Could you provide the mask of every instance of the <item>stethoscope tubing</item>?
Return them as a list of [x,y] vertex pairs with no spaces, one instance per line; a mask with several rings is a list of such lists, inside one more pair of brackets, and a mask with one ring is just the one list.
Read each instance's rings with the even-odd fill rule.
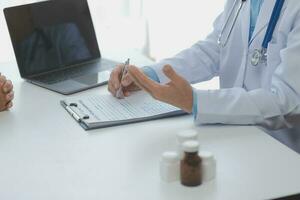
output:
[[[253,66],[257,66],[259,62],[266,62],[267,58],[266,53],[267,55],[267,50],[269,42],[272,40],[273,34],[282,10],[285,0],[276,0],[276,2],[271,15],[265,36],[263,40],[261,48],[255,50],[252,57],[251,62]],[[229,24],[230,20],[232,17],[235,9],[239,0],[235,0],[234,4],[230,11],[227,19],[225,23],[222,28],[218,38],[218,43],[221,47],[225,47],[227,44],[231,35],[238,18],[244,3],[247,1],[245,0],[241,0],[231,26],[227,35],[225,38],[223,38],[226,28]],[[224,39],[223,43],[222,44],[222,39]]]
[[268,28],[267,29],[265,37],[262,44],[262,48],[267,49],[268,45],[268,44],[271,40],[273,36],[274,31],[277,24],[278,20],[280,16],[281,11],[283,7],[284,1],[286,0],[277,0],[275,4],[274,11],[273,11],[270,19]]
[[218,44],[222,46],[223,47],[225,47],[227,44],[231,35],[237,20],[244,3],[247,1],[245,0],[241,0],[241,3],[239,5],[238,10],[234,18],[232,25],[226,38],[222,44],[222,41],[221,41],[224,34],[225,30],[229,23],[231,16],[232,16],[235,9],[236,5],[239,0],[235,0],[234,4],[230,11],[229,15],[224,25],[223,26],[219,35],[218,42]]

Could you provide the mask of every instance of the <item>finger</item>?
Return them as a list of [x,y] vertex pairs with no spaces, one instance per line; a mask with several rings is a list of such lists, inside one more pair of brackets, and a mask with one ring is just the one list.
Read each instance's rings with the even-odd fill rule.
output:
[[163,71],[166,76],[172,81],[177,81],[175,80],[181,79],[181,78],[174,70],[171,66],[172,65],[166,65],[163,67]]
[[119,73],[117,71],[113,71],[111,74],[110,83],[111,83],[111,87],[115,88],[115,89],[119,88]]
[[160,85],[154,81],[150,79],[143,73],[137,68],[133,66],[129,66],[128,70],[129,74],[133,80],[138,86],[146,91],[152,95],[153,95],[155,91],[159,88]]
[[11,81],[9,80],[8,80],[4,83],[3,87],[3,91],[4,93],[8,93],[13,90],[13,85]]
[[141,89],[138,85],[134,84],[129,85],[131,86],[125,87],[123,89],[124,96],[128,96],[133,92],[141,90]]
[[118,65],[112,72],[111,74],[110,81],[111,82],[113,87],[117,90],[120,86],[120,77],[122,70],[123,65],[122,67],[122,65]]
[[142,89],[137,85],[133,83],[134,84],[132,84],[127,87],[123,87],[124,91],[129,91],[129,92],[133,91],[137,91]]
[[8,102],[6,106],[7,109],[9,109],[13,107],[13,102]]
[[127,90],[123,92],[125,97],[131,96],[130,95],[131,93]]
[[2,75],[0,77],[0,84],[4,84],[6,81],[6,77]]
[[14,92],[12,91],[6,95],[6,99],[8,102],[13,100],[14,96]]
[[124,78],[123,78],[121,82],[122,86],[126,87],[133,83],[133,81],[130,76],[129,74],[126,74]]

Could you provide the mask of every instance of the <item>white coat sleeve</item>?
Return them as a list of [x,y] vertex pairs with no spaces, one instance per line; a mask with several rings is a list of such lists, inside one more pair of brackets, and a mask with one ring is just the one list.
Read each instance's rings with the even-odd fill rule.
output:
[[176,72],[182,76],[191,83],[194,83],[209,80],[214,77],[218,75],[219,68],[220,48],[217,42],[218,36],[220,32],[222,22],[223,18],[221,13],[217,18],[214,23],[214,28],[212,33],[208,35],[206,39],[198,42],[191,47],[187,49],[182,51],[173,57],[171,58],[165,59],[149,67],[155,70],[161,83],[165,83],[170,80],[163,74],[162,69],[164,65],[168,64],[172,66]]
[[259,89],[248,91],[242,88],[236,88],[205,91],[197,90],[197,115],[194,120],[198,124],[212,124],[216,123],[227,124],[253,125],[258,124],[274,129],[293,126],[289,120],[300,115],[300,64],[299,60],[300,50],[300,17],[298,14],[295,25],[288,35],[286,48],[282,49],[280,52],[281,62],[276,69],[272,77],[270,89]]

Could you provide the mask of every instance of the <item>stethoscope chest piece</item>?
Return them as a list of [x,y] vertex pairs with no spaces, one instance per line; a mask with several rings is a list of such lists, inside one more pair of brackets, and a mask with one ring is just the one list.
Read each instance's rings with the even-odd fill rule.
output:
[[267,49],[261,48],[263,49],[257,49],[253,52],[252,56],[251,61],[252,66],[256,66],[260,63],[266,63],[267,61]]
[[[253,53],[251,58],[251,62],[252,66],[257,66],[262,63],[266,63],[267,61],[267,52],[268,44],[271,40],[273,35],[274,30],[277,24],[285,0],[276,0],[276,2],[273,9],[271,17],[269,21],[268,25],[264,39],[262,43],[261,49],[256,49]],[[247,0],[235,0],[234,4],[232,8],[229,13],[229,15],[222,28],[218,38],[218,43],[222,48],[225,47],[229,40],[229,38],[232,33],[234,26],[235,25],[238,18],[239,14],[242,9],[243,5],[246,1]],[[233,21],[228,33],[227,36],[223,36],[226,31],[226,26],[229,26],[231,17],[233,16]],[[234,15],[235,8],[238,2],[240,2],[239,6],[238,6],[236,14]],[[224,41],[222,43],[222,39],[223,37]]]
[[257,66],[259,63],[262,57],[261,51],[257,49],[256,49],[253,54],[251,60],[252,67],[253,66]]
[[283,7],[285,0],[276,0],[275,6],[274,7],[272,13],[266,32],[262,45],[261,49],[256,49],[253,54],[251,60],[251,64],[254,66],[256,66],[261,63],[267,63],[267,53],[268,45],[271,40],[273,36],[273,34],[279,18],[280,16],[281,11]]

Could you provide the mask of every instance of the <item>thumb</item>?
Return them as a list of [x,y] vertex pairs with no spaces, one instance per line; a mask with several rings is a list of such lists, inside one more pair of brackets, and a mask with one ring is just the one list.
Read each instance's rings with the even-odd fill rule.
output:
[[178,80],[178,78],[181,78],[179,76],[174,70],[171,66],[172,65],[166,65],[163,67],[163,71],[166,76],[172,81],[174,80]]
[[121,82],[122,86],[127,87],[128,86],[133,82],[130,76],[128,75],[130,74],[126,74],[122,81]]

